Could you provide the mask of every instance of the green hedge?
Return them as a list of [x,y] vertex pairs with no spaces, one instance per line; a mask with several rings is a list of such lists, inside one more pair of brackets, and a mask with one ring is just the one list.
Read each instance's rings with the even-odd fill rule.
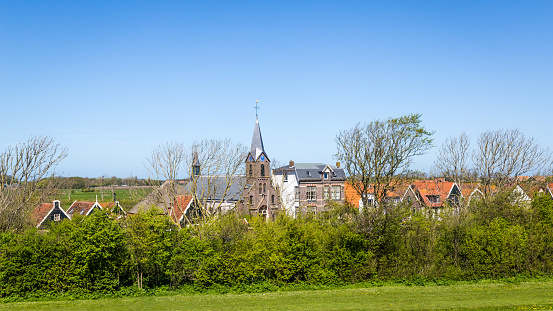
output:
[[261,218],[240,216],[232,213],[191,227],[180,229],[155,211],[132,216],[123,221],[115,221],[100,212],[87,217],[63,221],[46,231],[31,229],[21,232],[5,232],[0,234],[0,297],[32,297],[53,295],[122,293],[131,285],[146,289],[157,289],[185,287],[199,290],[223,288],[245,288],[259,290],[271,290],[281,286],[304,284],[312,286],[393,280],[416,284],[429,280],[471,280],[520,276],[550,276],[553,271],[553,201],[547,196],[537,197],[531,206],[511,205],[508,196],[499,195],[488,201],[482,201],[469,210],[444,212],[438,215],[422,212],[413,212],[401,206],[369,211],[360,215],[352,207],[335,205],[330,212],[309,217],[291,218],[283,214],[268,222]]

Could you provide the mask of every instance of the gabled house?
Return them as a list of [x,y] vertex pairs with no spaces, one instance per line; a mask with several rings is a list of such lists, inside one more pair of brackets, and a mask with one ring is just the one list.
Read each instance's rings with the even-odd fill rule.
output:
[[484,198],[484,193],[480,189],[480,184],[472,183],[462,183],[461,186],[462,199],[461,200],[461,206],[469,206],[476,200]]
[[126,213],[119,203],[119,201],[114,201],[116,202],[101,202],[99,203],[102,208],[102,209],[106,211],[110,217],[114,217],[118,219],[126,216]]
[[547,186],[547,190],[546,188],[548,194],[553,198],[553,183],[549,183]]
[[542,186],[531,183],[522,183],[515,185],[512,189],[512,193],[514,196],[513,203],[517,203],[530,204],[533,199],[535,195],[544,194],[546,193],[546,188]]
[[443,208],[446,203],[455,207],[459,206],[462,195],[461,191],[456,183],[452,182],[448,182],[443,179],[437,179],[433,180],[424,180],[413,182],[411,185],[413,190],[416,192],[419,199],[425,207],[430,207],[436,209]]
[[421,198],[418,194],[413,185],[409,185],[406,190],[402,199],[402,201],[411,206],[412,208],[417,209],[424,207],[424,204]]
[[102,210],[102,208],[99,202],[74,201],[67,211],[67,213],[71,218],[75,216],[76,215],[80,215],[87,216],[91,214],[95,211],[98,210]]
[[[413,203],[415,207],[419,205],[415,205],[418,200],[410,185],[404,182],[400,181],[398,182],[394,182],[387,192],[385,201],[394,205],[405,202]],[[345,182],[345,200],[354,206],[362,209],[364,207],[361,197],[357,192],[350,182]],[[371,186],[369,189],[369,193],[367,193],[368,202],[370,206],[376,205],[373,187]]]
[[64,219],[70,219],[69,215],[62,209],[59,200],[55,200],[51,203],[42,203],[35,208],[31,214],[31,218],[36,228],[41,229],[47,229],[52,222],[58,222]]
[[192,196],[188,195],[178,195],[175,199],[173,206],[168,210],[168,215],[174,223],[180,226],[190,220],[196,218],[200,216],[195,209],[191,208],[193,201]]

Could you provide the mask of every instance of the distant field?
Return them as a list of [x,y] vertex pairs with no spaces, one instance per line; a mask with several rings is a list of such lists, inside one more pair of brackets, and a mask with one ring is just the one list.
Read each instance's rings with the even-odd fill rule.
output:
[[0,310],[53,310],[57,311],[72,310],[235,310],[540,310],[553,308],[553,281],[545,282],[529,282],[518,284],[507,284],[491,283],[442,286],[424,286],[420,287],[396,286],[310,291],[280,292],[253,294],[228,294],[224,295],[184,294],[169,296],[162,296],[74,301],[29,302],[0,304]]
[[130,208],[139,202],[151,192],[153,188],[147,187],[103,187],[101,188],[96,188],[94,192],[84,192],[80,189],[65,189],[59,190],[57,198],[61,201],[62,206],[69,207],[75,200],[80,201],[95,201],[97,197],[99,202],[109,202],[113,201],[113,192],[116,192],[116,200],[120,202],[124,209],[128,209]]

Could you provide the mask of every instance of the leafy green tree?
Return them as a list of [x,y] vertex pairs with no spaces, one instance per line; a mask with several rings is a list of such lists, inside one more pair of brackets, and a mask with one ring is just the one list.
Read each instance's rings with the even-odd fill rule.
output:
[[72,267],[79,279],[80,287],[88,291],[112,291],[118,289],[121,283],[120,277],[125,267],[127,252],[125,236],[124,232],[117,222],[113,221],[103,212],[98,211],[84,218],[71,233],[71,240],[73,251],[73,256]]
[[171,260],[172,251],[178,227],[174,225],[168,217],[161,214],[159,210],[152,208],[147,212],[134,215],[126,218],[126,231],[129,248],[132,267],[136,277],[136,282],[139,289],[144,288],[144,275],[146,275],[146,285],[155,286],[164,283],[167,276],[167,266]]
[[423,154],[432,147],[432,138],[433,132],[428,131],[422,125],[421,114],[412,114],[396,118],[391,118],[384,120],[378,120],[363,124],[359,123],[351,129],[342,131],[336,136],[337,148],[336,157],[345,164],[345,168],[349,174],[348,180],[360,196],[364,206],[369,206],[370,193],[374,193],[374,197],[377,202],[382,202],[390,188],[394,186],[393,182],[399,175],[407,172],[414,157]]

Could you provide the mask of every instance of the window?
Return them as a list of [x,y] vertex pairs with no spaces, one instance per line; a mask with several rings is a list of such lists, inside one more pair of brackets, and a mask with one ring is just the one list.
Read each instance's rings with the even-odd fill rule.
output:
[[253,196],[250,196],[249,199],[249,204],[252,205],[253,203]]
[[54,221],[60,221],[60,214],[54,214]]
[[266,185],[267,184],[263,183],[263,193],[266,193]]
[[325,172],[323,175],[323,178],[326,180],[328,180],[329,175],[327,175],[329,174]]
[[430,203],[439,203],[440,201],[440,197],[437,195],[427,195],[427,197]]
[[299,200],[300,194],[299,189],[300,188],[296,186],[295,189],[295,201],[298,202]]
[[275,204],[275,196],[273,195],[271,195],[271,204]]
[[259,183],[259,193],[261,196],[262,192],[262,185],[263,184]]
[[307,193],[306,191],[307,197],[307,201],[315,201],[316,199],[316,187],[314,186],[307,186]]
[[284,181],[287,182],[288,180],[288,174],[285,172],[283,172],[284,177]]
[[253,169],[251,163],[249,166],[249,176],[253,176]]
[[306,173],[308,178],[309,177],[311,176],[311,172],[307,171]]
[[264,164],[261,164],[261,177],[264,177],[265,175],[265,168]]
[[323,199],[326,200],[330,199],[330,193],[329,193],[330,191],[329,186],[324,186],[323,195]]
[[332,199],[335,200],[341,200],[341,186],[339,185],[333,185],[332,188]]
[[458,205],[459,203],[459,197],[456,195],[452,195],[450,201],[452,205]]

